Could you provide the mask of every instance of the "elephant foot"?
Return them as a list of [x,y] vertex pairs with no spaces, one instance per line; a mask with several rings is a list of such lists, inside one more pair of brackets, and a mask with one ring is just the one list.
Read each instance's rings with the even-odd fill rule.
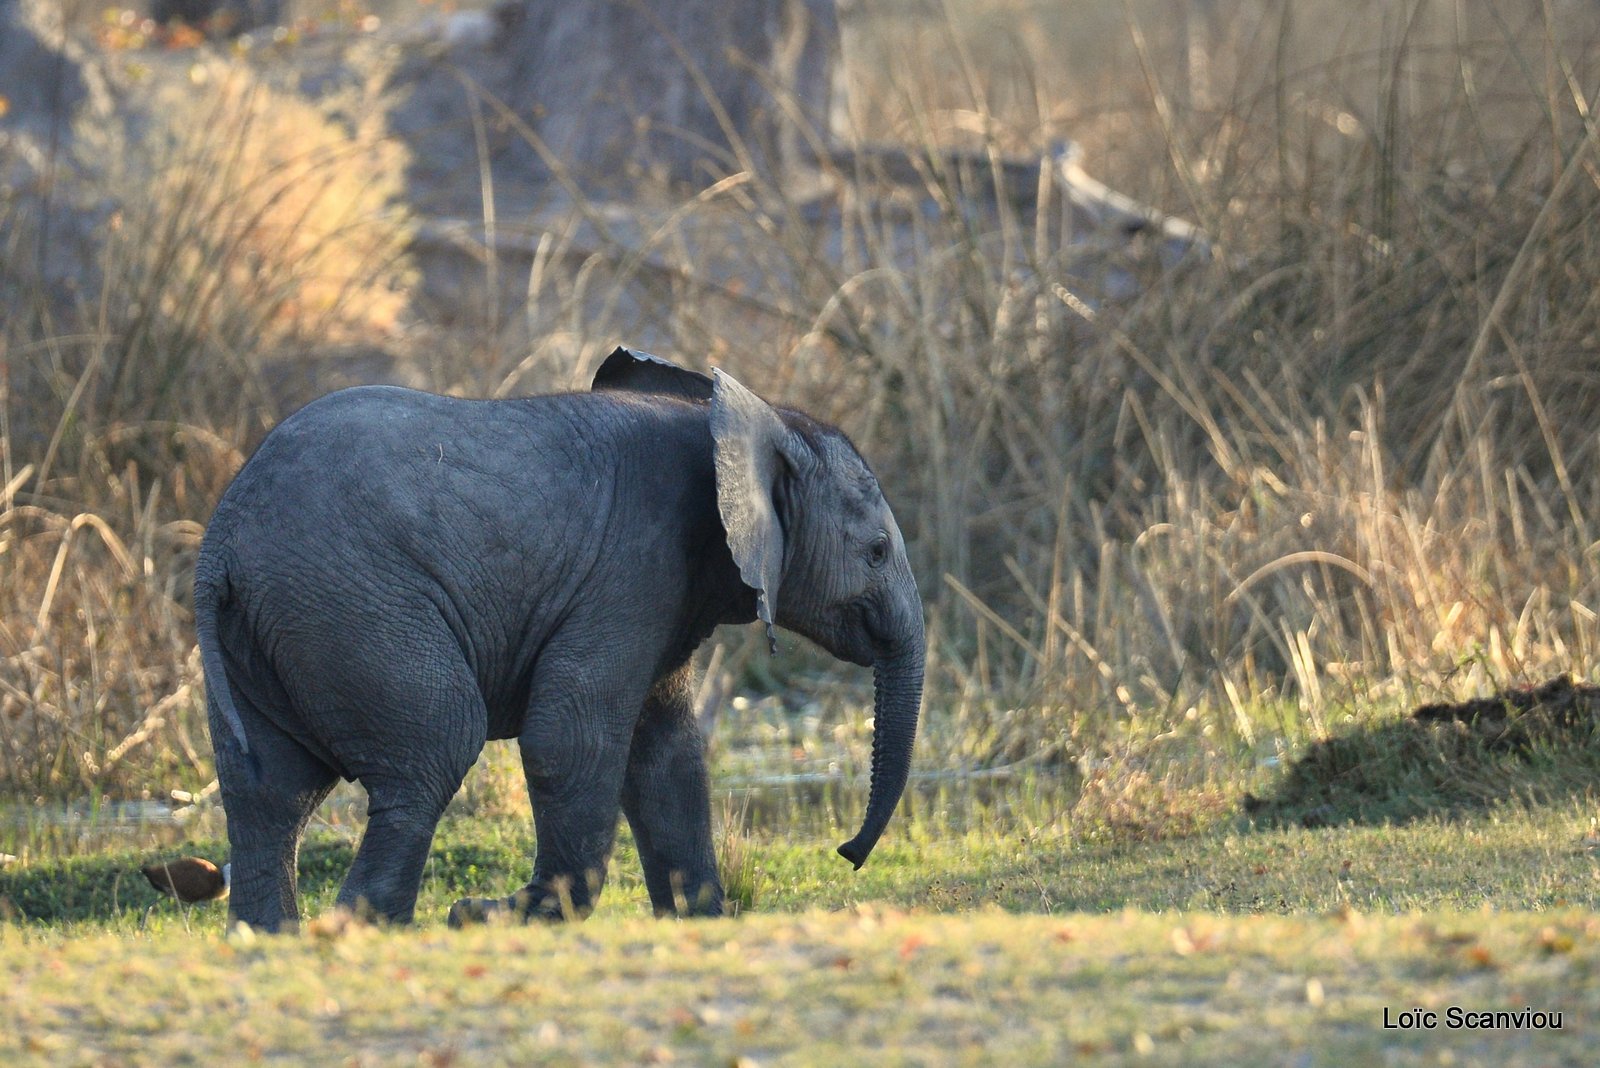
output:
[[507,899],[464,898],[454,903],[447,914],[447,924],[450,929],[457,929],[499,921],[510,918],[512,914]]
[[447,915],[447,925],[453,929],[483,924],[527,923],[536,921],[553,922],[580,919],[587,915],[589,909],[576,907],[564,885],[558,882],[554,887],[531,885],[506,898],[463,898],[454,903]]

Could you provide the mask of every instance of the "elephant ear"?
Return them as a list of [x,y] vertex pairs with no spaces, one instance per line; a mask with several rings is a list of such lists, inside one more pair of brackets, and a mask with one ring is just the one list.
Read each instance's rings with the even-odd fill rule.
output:
[[619,346],[610,354],[597,371],[591,385],[592,391],[617,390],[672,396],[694,401],[709,401],[713,393],[713,382],[706,375],[684,368],[653,355]]
[[794,475],[809,447],[786,425],[774,409],[725,372],[715,370],[710,419],[714,448],[718,504],[731,554],[743,581],[757,593],[757,615],[766,626],[770,649],[777,652],[773,628],[785,552],[784,526],[779,514],[779,501],[788,499],[782,484]]

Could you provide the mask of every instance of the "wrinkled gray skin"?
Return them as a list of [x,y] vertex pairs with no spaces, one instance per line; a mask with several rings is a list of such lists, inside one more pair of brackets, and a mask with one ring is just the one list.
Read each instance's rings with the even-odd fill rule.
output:
[[334,392],[294,414],[270,434],[222,498],[201,547],[195,586],[196,626],[207,676],[210,723],[232,851],[231,917],[269,931],[297,922],[295,871],[299,839],[311,814],[340,776],[361,782],[370,797],[368,826],[338,902],[400,922],[410,921],[436,823],[487,739],[518,739],[535,817],[537,847],[532,882],[509,898],[457,902],[452,925],[511,909],[525,918],[587,913],[605,875],[620,810],[638,841],[648,893],[657,913],[720,914],[723,899],[712,845],[704,745],[693,718],[691,655],[718,624],[765,620],[810,638],[839,658],[875,668],[876,714],[869,806],[859,835],[839,850],[859,868],[884,828],[906,782],[920,700],[925,650],[921,605],[897,525],[870,470],[843,434],[800,413],[771,407],[722,372],[711,378],[620,348],[598,372],[594,392],[497,401],[460,400],[383,386]]

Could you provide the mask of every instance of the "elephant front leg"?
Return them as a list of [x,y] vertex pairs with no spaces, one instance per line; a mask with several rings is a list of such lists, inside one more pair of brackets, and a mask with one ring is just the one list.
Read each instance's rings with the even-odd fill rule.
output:
[[634,734],[621,800],[639,850],[647,889],[656,915],[720,915],[723,910],[723,894],[711,835],[708,774],[705,759],[705,743],[693,715],[694,673],[687,665],[654,686],[644,704],[643,713]]

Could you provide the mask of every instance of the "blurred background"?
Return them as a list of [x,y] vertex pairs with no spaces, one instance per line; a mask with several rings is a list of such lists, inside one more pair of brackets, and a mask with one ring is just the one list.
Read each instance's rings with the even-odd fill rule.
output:
[[[907,536],[929,615],[930,661],[919,765],[930,776],[1060,775],[1062,806],[1110,797],[1136,807],[1165,790],[1245,776],[1344,723],[1596,666],[1600,497],[1600,173],[1592,102],[1600,85],[1600,7],[1585,0],[838,0],[447,3],[443,0],[156,0],[140,7],[74,0],[0,0],[0,795],[27,806],[61,799],[160,802],[212,779],[188,587],[208,512],[246,455],[282,415],[329,388],[376,380],[480,397],[580,388],[619,342],[696,367],[725,366],[759,392],[839,424],[871,459]],[[719,633],[702,695],[721,782],[843,782],[839,805],[859,804],[868,741],[867,680],[790,639],[773,662],[756,634]],[[519,782],[472,778],[462,805],[526,807]]]

